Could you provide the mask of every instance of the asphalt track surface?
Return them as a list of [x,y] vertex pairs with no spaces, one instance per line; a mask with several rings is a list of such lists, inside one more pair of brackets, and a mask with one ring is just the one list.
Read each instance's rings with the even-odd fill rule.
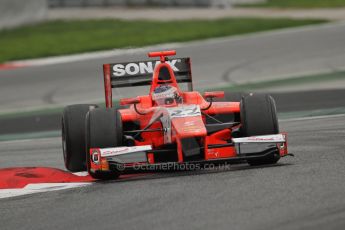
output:
[[[345,116],[280,121],[281,131],[289,132],[289,151],[297,156],[283,158],[277,165],[262,167],[250,167],[246,165],[233,165],[229,168],[190,172],[159,173],[143,175],[126,180],[99,182],[87,187],[2,199],[0,203],[0,214],[1,229],[160,229],[345,229],[345,204],[344,193],[345,155],[344,148],[345,126]],[[250,36],[244,39],[224,40],[218,44],[192,45],[177,51],[183,56],[192,55],[195,76],[201,76],[199,86],[210,85],[218,80],[222,83],[232,81],[240,83],[252,79],[254,72],[257,78],[264,79],[281,75],[314,70],[335,69],[345,66],[344,46],[345,42],[345,25],[341,25],[321,27],[289,33],[279,33],[271,35]],[[56,105],[78,101],[82,98],[102,98],[102,84],[99,80],[99,65],[111,59],[107,59],[29,68],[0,72],[1,105],[4,110],[19,107]],[[63,164],[60,138],[41,139],[0,142],[1,155],[0,168],[30,166],[39,166],[59,168],[63,169]],[[314,101],[303,96],[296,104],[297,98],[285,98],[285,110],[298,110]],[[344,100],[339,99],[332,107],[343,106]],[[115,61],[129,58],[129,54],[122,57],[114,57]],[[319,108],[323,106],[315,103],[311,107]],[[133,60],[144,55],[134,55]],[[344,88],[344,85],[338,85],[334,88]],[[214,54],[206,57],[203,53]],[[322,97],[314,96],[316,101]],[[211,80],[206,76],[215,76]]]
[[[281,129],[289,133],[290,152],[295,153],[296,157],[284,158],[277,165],[262,167],[250,167],[246,165],[234,165],[227,169],[200,171],[150,174],[126,180],[97,183],[88,187],[2,199],[0,205],[2,229],[148,229],[344,229],[345,222],[344,176],[345,172],[344,131],[345,116],[317,119],[281,121]],[[59,138],[29,141],[1,142],[0,146],[2,150],[1,167],[20,165],[25,166],[41,164],[45,166],[63,167]]]

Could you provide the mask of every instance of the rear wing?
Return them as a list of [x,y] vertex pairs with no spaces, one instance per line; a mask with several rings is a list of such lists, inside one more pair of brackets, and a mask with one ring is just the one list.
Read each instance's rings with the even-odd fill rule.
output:
[[[161,62],[158,60],[150,60],[146,61],[132,62],[121,63],[105,64],[103,65],[104,79],[105,90],[106,104],[107,107],[112,107],[112,88],[130,87],[137,86],[142,86],[151,85],[152,79],[153,74],[155,66]],[[191,63],[190,58],[170,58],[165,62],[169,64],[174,72],[177,83],[188,83],[188,90],[193,91],[192,82]]]

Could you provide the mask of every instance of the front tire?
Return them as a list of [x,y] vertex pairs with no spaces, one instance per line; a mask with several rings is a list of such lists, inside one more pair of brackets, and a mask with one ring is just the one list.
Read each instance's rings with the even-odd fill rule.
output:
[[86,117],[86,144],[87,154],[86,152],[87,165],[89,173],[93,178],[106,180],[111,179],[115,179],[119,177],[121,171],[99,171],[93,172],[90,168],[91,166],[89,150],[92,148],[102,148],[117,147],[122,145],[123,141],[123,134],[121,116],[117,109],[113,108],[99,108],[89,112]]
[[63,155],[65,166],[69,171],[73,172],[86,171],[86,162],[85,151],[86,153],[85,144],[85,118],[88,111],[93,109],[97,107],[97,105],[87,104],[80,104],[74,105],[66,106],[63,111],[62,118],[62,141]]
[[[244,137],[262,135],[279,134],[279,127],[277,117],[276,107],[274,99],[270,95],[266,94],[250,94],[243,97],[241,101],[241,120],[242,124],[241,129],[241,135]],[[280,158],[279,151],[278,153],[272,154],[264,158],[246,160],[251,165],[275,164]]]

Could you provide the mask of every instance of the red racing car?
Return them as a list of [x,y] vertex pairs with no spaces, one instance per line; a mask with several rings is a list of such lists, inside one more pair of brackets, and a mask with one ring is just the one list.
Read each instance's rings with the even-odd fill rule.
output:
[[[190,58],[167,58],[176,54],[176,51],[149,52],[148,57],[159,57],[160,60],[110,64],[103,64],[106,108],[100,108],[96,105],[73,105],[65,107],[62,118],[62,135],[64,162],[67,169],[73,172],[88,170],[91,176],[98,179],[113,179],[124,173],[139,169],[163,169],[173,169],[179,166],[195,166],[202,167],[209,163],[214,165],[242,161],[246,161],[251,165],[271,164],[275,163],[282,157],[288,155],[287,146],[287,135],[279,132],[274,98],[266,94],[248,94],[239,101],[219,101],[225,95],[222,91],[200,93],[193,90]],[[121,107],[113,107],[112,88],[141,86],[150,85],[149,94],[120,100]],[[182,90],[181,85],[188,85],[187,90]]]

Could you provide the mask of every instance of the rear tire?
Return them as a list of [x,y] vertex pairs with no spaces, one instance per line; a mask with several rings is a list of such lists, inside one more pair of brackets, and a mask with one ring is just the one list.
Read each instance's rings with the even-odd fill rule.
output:
[[97,105],[85,104],[81,104],[75,105],[66,106],[63,111],[62,118],[62,142],[63,154],[65,166],[70,172],[86,171],[85,142],[85,118],[88,111],[97,107]]
[[[244,137],[261,135],[279,134],[279,127],[277,118],[275,101],[270,95],[266,94],[250,94],[241,98],[241,119],[242,123],[241,130],[241,135]],[[247,160],[250,165],[274,164],[280,159],[280,155],[275,153],[264,158]]]
[[90,169],[90,156],[89,152],[90,148],[100,148],[117,147],[122,145],[123,141],[123,134],[121,116],[118,111],[114,108],[99,108],[91,111],[87,114],[86,119],[86,144],[87,154],[86,152],[87,165],[89,173],[93,178],[106,180],[118,178],[121,172],[119,171],[102,171],[92,172]]

